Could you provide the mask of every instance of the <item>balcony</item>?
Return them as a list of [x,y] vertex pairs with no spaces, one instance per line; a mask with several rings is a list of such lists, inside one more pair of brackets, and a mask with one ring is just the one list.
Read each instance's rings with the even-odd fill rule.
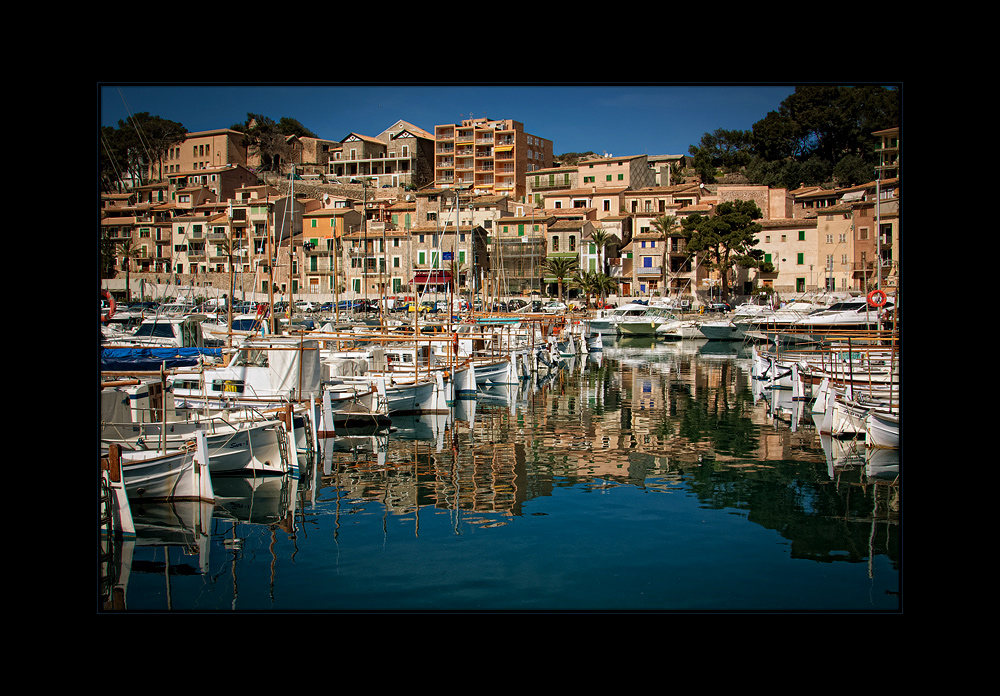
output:
[[662,267],[655,266],[651,267],[640,266],[635,268],[636,275],[645,277],[648,276],[655,276],[659,277],[662,276]]

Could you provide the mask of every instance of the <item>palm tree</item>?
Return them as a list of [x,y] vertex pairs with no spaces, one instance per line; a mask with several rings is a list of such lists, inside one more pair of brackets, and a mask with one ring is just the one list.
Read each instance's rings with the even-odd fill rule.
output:
[[675,215],[665,215],[654,219],[651,223],[653,228],[657,230],[660,234],[663,242],[662,249],[662,257],[661,270],[663,277],[665,289],[664,296],[669,295],[669,278],[667,266],[667,259],[668,241],[670,237],[675,235],[681,228],[681,227]]
[[130,236],[118,242],[118,252],[122,257],[122,262],[126,272],[126,303],[131,302],[130,285],[130,259],[138,257],[139,249],[134,244],[132,237]]
[[589,309],[591,295],[600,294],[602,289],[602,283],[601,279],[605,274],[592,271],[583,272],[578,270],[574,274],[571,280],[572,286],[578,288],[584,292],[586,300],[585,308]]
[[592,232],[591,237],[593,243],[597,246],[598,256],[598,268],[599,272],[604,273],[605,271],[603,256],[607,245],[613,236],[599,227]]
[[603,300],[612,293],[617,294],[618,290],[618,282],[613,278],[605,274],[601,274],[598,278],[598,288]]
[[573,273],[578,267],[578,259],[575,257],[548,257],[542,262],[543,269],[556,278],[558,285],[558,293],[559,301],[562,302],[563,296],[563,286],[565,279]]

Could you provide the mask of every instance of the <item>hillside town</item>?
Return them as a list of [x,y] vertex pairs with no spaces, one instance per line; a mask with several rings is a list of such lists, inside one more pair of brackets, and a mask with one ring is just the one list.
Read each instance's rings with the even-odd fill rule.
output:
[[[508,119],[476,118],[427,130],[401,119],[375,135],[351,133],[339,140],[289,136],[289,157],[262,173],[259,155],[241,144],[242,133],[228,129],[190,133],[161,160],[148,163],[148,175],[117,192],[100,194],[101,286],[119,301],[187,296],[268,301],[309,300],[323,302],[404,295],[415,298],[445,289],[494,296],[584,297],[568,278],[553,275],[554,258],[576,261],[565,267],[608,276],[618,297],[678,297],[695,307],[719,300],[739,302],[764,292],[783,297],[827,290],[866,293],[874,287],[896,288],[899,273],[900,133],[898,126],[872,134],[882,141],[874,180],[847,188],[774,188],[723,178],[720,183],[702,184],[679,155],[595,155],[568,165],[555,160],[552,140],[530,133],[530,125]],[[763,262],[753,269],[732,265],[724,286],[719,272],[688,251],[680,221],[693,214],[711,217],[721,204],[752,200],[762,213],[758,244]]]

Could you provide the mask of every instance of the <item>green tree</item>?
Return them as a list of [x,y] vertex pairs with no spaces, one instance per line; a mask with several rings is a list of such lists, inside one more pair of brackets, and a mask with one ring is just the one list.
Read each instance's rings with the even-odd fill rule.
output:
[[259,157],[259,171],[267,171],[280,172],[282,164],[291,158],[293,152],[288,140],[288,133],[284,133],[278,123],[266,116],[248,112],[246,123],[239,129],[243,134],[241,144],[248,152]]
[[575,257],[547,257],[542,264],[543,270],[552,276],[556,278],[558,285],[558,298],[561,303],[563,299],[563,286],[566,278],[571,276],[576,270],[578,266],[578,259]]
[[756,236],[764,227],[755,221],[761,219],[762,215],[757,205],[751,201],[738,201],[720,203],[712,217],[695,214],[688,217],[682,222],[689,252],[699,254],[702,265],[709,269],[719,269],[722,281],[722,296],[725,301],[729,299],[729,272],[734,264],[749,267],[758,267],[763,252],[754,248],[759,242]]
[[694,157],[694,166],[705,183],[712,183],[715,179],[715,171],[720,168],[736,170],[746,165],[750,160],[752,153],[751,145],[752,139],[752,131],[717,129],[711,133],[706,133],[702,136],[699,146],[689,146],[689,153]]
[[590,303],[590,298],[595,295],[600,295],[603,288],[603,284],[601,278],[605,277],[603,273],[599,273],[594,271],[580,271],[578,268],[570,280],[572,286],[577,288],[584,293],[585,299],[585,308],[589,309]]

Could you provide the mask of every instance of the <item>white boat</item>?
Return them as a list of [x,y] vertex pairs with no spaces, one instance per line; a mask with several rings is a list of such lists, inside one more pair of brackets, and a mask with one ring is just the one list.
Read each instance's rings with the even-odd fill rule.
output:
[[637,303],[628,303],[619,307],[608,310],[599,310],[598,315],[588,321],[590,331],[603,335],[618,335],[617,324],[622,321],[629,320],[642,315],[649,309],[649,305]]
[[702,336],[710,340],[727,341],[741,341],[745,340],[745,334],[738,322],[758,318],[771,311],[768,307],[754,304],[743,304],[736,308],[731,316],[725,319],[703,322],[699,324],[699,330]]
[[899,414],[886,412],[872,408],[867,414],[865,422],[865,436],[866,446],[885,449],[900,449],[900,421]]
[[240,345],[227,365],[214,366],[188,372],[179,371],[169,379],[178,407],[223,409],[237,407],[254,407],[265,408],[320,398],[322,390],[321,380],[322,374],[318,341],[273,337],[247,341]]
[[198,433],[192,445],[176,451],[149,450],[145,451],[121,451],[121,469],[127,495],[131,502],[150,500],[181,500],[214,501],[214,493],[209,469],[210,465],[204,433]]
[[797,299],[780,308],[733,320],[733,322],[744,337],[757,340],[771,341],[775,340],[778,334],[785,331],[792,325],[812,312],[821,311],[829,307],[830,302],[816,299],[811,300]]
[[676,319],[676,320],[656,326],[655,335],[659,338],[680,340],[697,339],[704,339],[705,337],[700,328],[700,322],[693,320]]
[[892,311],[893,299],[888,300],[882,308],[872,307],[864,296],[834,303],[825,309],[813,312],[797,320],[787,327],[789,334],[805,334],[804,338],[815,340],[828,332],[847,331],[855,331],[877,329],[883,326],[882,316]]
[[288,457],[288,434],[282,422],[276,418],[266,418],[262,414],[224,411],[207,415],[176,408],[172,393],[164,394],[159,380],[121,380],[104,387],[101,392],[101,410],[100,435],[102,446],[119,445],[127,452],[158,450],[175,450],[183,448],[200,433],[205,434],[213,474],[245,473],[250,474],[278,474],[287,472],[291,467]]
[[116,347],[159,347],[204,348],[206,344],[201,324],[203,320],[199,314],[189,316],[162,316],[145,319],[132,334],[115,338],[106,342]]
[[668,308],[649,306],[643,314],[620,321],[616,324],[619,334],[623,336],[655,336],[659,326],[680,320]]
[[214,320],[210,319],[202,322],[202,330],[206,340],[224,343],[228,342],[237,343],[248,338],[270,335],[269,323],[265,315],[253,314],[235,314],[232,319],[231,326],[227,326],[227,317],[223,315]]

